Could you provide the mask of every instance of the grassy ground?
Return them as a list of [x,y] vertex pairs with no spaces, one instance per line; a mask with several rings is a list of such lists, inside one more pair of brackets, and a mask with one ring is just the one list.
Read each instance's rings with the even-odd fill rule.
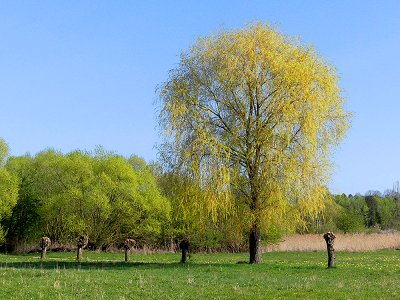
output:
[[264,254],[263,263],[259,265],[250,265],[238,262],[247,260],[247,254],[194,254],[186,266],[179,263],[179,254],[132,255],[130,263],[121,262],[124,258],[123,254],[97,253],[84,252],[84,260],[80,263],[75,261],[74,253],[49,253],[45,261],[41,262],[38,255],[0,255],[0,299],[171,299],[328,299],[400,299],[400,251],[390,250],[372,252],[356,253],[337,253],[337,268],[326,269],[326,252],[276,252]]

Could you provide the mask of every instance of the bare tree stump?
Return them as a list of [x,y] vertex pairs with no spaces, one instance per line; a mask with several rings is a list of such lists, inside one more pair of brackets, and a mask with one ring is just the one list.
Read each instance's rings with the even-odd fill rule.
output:
[[132,248],[136,243],[137,242],[133,239],[126,239],[124,243],[125,255],[125,262],[128,262],[129,260],[129,255],[130,251]]
[[335,251],[333,245],[334,247],[334,240],[336,237],[333,232],[328,232],[323,235],[327,245],[328,259],[328,268],[330,268],[334,267],[335,263]]
[[186,263],[187,259],[187,256],[189,251],[189,247],[190,245],[188,240],[185,239],[180,242],[179,247],[182,252],[181,263]]
[[49,238],[45,236],[46,237],[42,237],[40,241],[41,255],[40,259],[45,259],[48,246],[49,247],[51,243],[51,242],[50,238]]
[[77,240],[77,260],[81,262],[83,249],[84,248],[86,247],[88,243],[88,239],[87,237],[82,235]]

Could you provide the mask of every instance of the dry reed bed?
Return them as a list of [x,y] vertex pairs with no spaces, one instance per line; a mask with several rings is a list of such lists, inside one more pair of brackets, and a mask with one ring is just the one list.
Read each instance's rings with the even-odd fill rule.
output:
[[[400,249],[400,232],[394,232],[392,233],[350,234],[336,234],[335,245],[335,250],[340,251],[358,252],[379,250],[386,249]],[[295,235],[291,235],[283,238],[282,242],[276,245],[270,245],[263,248],[264,252],[279,251],[326,251],[326,244],[322,234],[307,234],[301,235],[297,234]]]

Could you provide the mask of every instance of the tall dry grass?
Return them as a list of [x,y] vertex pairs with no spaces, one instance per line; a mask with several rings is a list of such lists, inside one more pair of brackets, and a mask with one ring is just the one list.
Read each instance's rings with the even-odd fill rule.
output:
[[[400,232],[394,232],[392,233],[376,233],[366,234],[362,233],[356,234],[336,234],[335,245],[334,247],[336,251],[344,251],[355,252],[370,251],[386,249],[400,249]],[[264,252],[279,251],[326,251],[326,244],[322,234],[306,234],[302,235],[296,234],[285,237],[282,242],[276,245],[269,245],[263,248]]]

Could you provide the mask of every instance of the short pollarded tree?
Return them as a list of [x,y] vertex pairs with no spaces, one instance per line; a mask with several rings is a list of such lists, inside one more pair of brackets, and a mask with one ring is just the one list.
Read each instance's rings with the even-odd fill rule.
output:
[[46,257],[47,248],[51,245],[51,241],[50,238],[46,237],[42,237],[40,241],[41,255],[40,259],[45,259]]
[[129,239],[129,238],[124,241],[124,245],[122,246],[124,246],[125,258],[125,262],[128,262],[129,260],[129,255],[130,251],[134,246],[136,243],[137,242],[133,239]]
[[[161,148],[161,156],[166,158],[173,168],[195,179],[200,187],[210,195],[206,200],[214,219],[221,215],[242,214],[244,220],[248,221],[250,263],[261,262],[260,241],[264,228],[268,228],[269,221],[278,219],[296,221],[319,212],[323,206],[322,200],[326,193],[326,185],[331,164],[329,159],[331,146],[337,145],[343,137],[348,126],[349,115],[343,108],[344,103],[335,70],[310,46],[304,46],[298,40],[284,36],[269,24],[253,23],[241,30],[227,31],[199,40],[186,52],[182,53],[179,65],[171,71],[167,80],[160,88],[160,123],[167,139]],[[193,202],[194,207],[202,206]]]
[[82,260],[82,254],[83,250],[88,244],[88,237],[84,235],[82,235],[78,237],[77,242],[77,260],[80,261]]

